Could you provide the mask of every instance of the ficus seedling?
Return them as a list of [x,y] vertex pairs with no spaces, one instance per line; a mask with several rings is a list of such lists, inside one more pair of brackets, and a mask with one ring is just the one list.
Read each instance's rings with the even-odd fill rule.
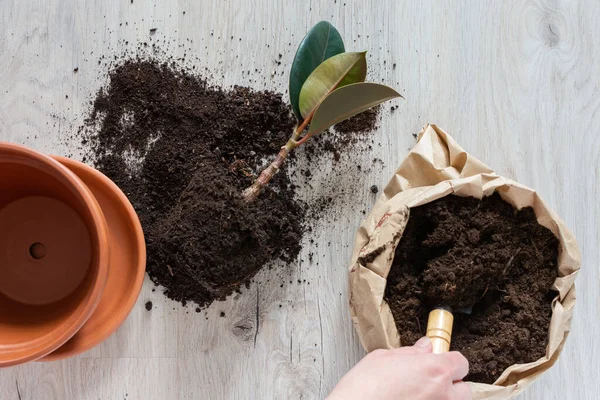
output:
[[298,122],[288,142],[283,146],[273,162],[263,170],[254,183],[242,192],[245,202],[250,202],[257,198],[261,191],[278,171],[292,150],[305,142],[314,135],[325,130],[334,125],[385,101],[402,96],[389,86],[365,82],[367,67],[366,52],[346,52],[341,36],[334,26],[325,21],[321,21],[310,30],[299,45],[290,72],[289,92],[291,105]]

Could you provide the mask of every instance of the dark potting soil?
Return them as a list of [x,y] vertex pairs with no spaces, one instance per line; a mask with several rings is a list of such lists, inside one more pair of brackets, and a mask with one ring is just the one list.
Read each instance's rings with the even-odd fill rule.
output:
[[205,80],[169,65],[153,61],[129,60],[111,69],[109,86],[98,94],[93,105],[93,111],[83,130],[97,168],[114,181],[128,196],[139,216],[146,236],[148,258],[147,271],[154,283],[164,286],[167,297],[183,302],[193,301],[202,306],[223,298],[245,285],[265,265],[277,259],[291,261],[298,255],[303,229],[304,207],[295,200],[295,190],[285,171],[276,175],[269,186],[254,203],[247,205],[241,200],[241,191],[249,185],[265,159],[271,160],[288,138],[295,124],[288,106],[279,94],[267,91],[257,92],[241,87],[225,90],[209,86]]
[[403,345],[411,345],[425,334],[429,310],[433,307],[443,305],[457,309],[473,307],[470,315],[454,311],[455,319],[451,349],[462,352],[470,363],[470,372],[467,380],[492,384],[511,364],[532,362],[544,356],[551,314],[551,302],[556,293],[550,289],[557,275],[558,241],[550,230],[538,224],[532,207],[517,211],[495,194],[482,200],[451,196],[411,209],[410,218],[396,251],[386,288],[385,297],[391,308]]
[[381,106],[376,106],[352,117],[337,124],[331,129],[316,135],[298,150],[305,152],[309,162],[324,153],[332,154],[334,162],[339,162],[343,153],[351,154],[362,144],[368,144],[373,138],[373,134],[378,128],[377,124]]
[[[368,133],[377,129],[377,125],[378,117],[381,106],[377,106],[352,117],[335,125],[335,130],[340,133],[346,134],[353,133]],[[346,138],[350,139],[353,137],[343,136]]]

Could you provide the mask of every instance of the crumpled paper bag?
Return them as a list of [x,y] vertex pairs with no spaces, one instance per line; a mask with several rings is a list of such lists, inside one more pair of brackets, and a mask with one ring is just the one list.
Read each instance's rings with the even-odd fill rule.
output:
[[409,217],[411,207],[422,205],[451,194],[481,198],[497,191],[503,199],[518,209],[529,206],[533,207],[539,223],[552,231],[560,241],[558,265],[558,274],[553,287],[558,293],[552,304],[553,313],[548,334],[549,340],[545,357],[531,363],[514,365],[508,367],[493,385],[470,382],[475,399],[499,400],[512,398],[520,393],[556,362],[569,333],[576,295],[574,281],[580,266],[580,253],[575,238],[558,216],[553,213],[535,191],[510,179],[497,175],[490,168],[462,149],[452,137],[434,125],[426,125],[420,134],[418,142],[399,167],[357,232],[354,246],[349,275],[350,309],[353,322],[363,346],[368,352],[381,348],[393,348],[401,346],[399,335],[390,309],[384,298],[386,281],[396,249]]

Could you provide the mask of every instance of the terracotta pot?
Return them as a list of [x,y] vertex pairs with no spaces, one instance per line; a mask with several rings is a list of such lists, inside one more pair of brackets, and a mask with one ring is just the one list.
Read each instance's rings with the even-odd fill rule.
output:
[[109,265],[109,245],[107,224],[98,203],[88,188],[67,168],[54,159],[22,146],[0,142],[0,367],[14,365],[41,358],[63,345],[82,327],[92,314],[99,302],[106,282]]
[[130,313],[139,295],[145,275],[146,255],[145,243],[141,224],[130,202],[120,189],[108,178],[98,171],[82,163],[55,155],[55,159],[75,173],[90,190],[98,202],[106,219],[109,232],[110,264],[105,290],[98,306],[90,318],[71,340],[52,353],[45,357],[40,361],[53,361],[78,355],[94,347],[116,331]]

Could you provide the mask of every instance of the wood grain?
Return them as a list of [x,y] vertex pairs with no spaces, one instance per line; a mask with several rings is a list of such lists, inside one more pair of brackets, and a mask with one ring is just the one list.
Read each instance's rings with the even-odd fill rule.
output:
[[[75,359],[51,364],[37,363],[0,371],[0,396],[3,400],[244,399],[323,399],[341,376],[363,356],[349,316],[347,304],[347,269],[354,233],[363,215],[376,199],[368,189],[373,183],[382,187],[414,142],[413,135],[426,123],[435,123],[453,135],[462,146],[499,172],[536,189],[573,230],[582,248],[583,266],[577,283],[579,295],[571,334],[560,361],[520,399],[599,399],[600,382],[595,375],[600,354],[599,306],[600,178],[600,40],[596,33],[600,10],[598,1],[535,0],[498,2],[365,0],[359,1],[203,0],[199,1],[83,0],[0,0],[0,140],[22,143],[48,153],[82,157],[77,132],[95,92],[106,82],[107,61],[124,52],[152,53],[137,44],[158,42],[167,55],[184,57],[221,86],[242,85],[285,92],[288,70],[296,45],[309,27],[321,19],[329,19],[341,32],[349,50],[368,50],[369,80],[395,86],[406,99],[394,113],[385,105],[372,147],[341,156],[346,166],[333,168],[327,156],[312,166],[312,183],[300,195],[309,202],[328,197],[333,183],[338,188],[332,212],[315,225],[297,264],[261,272],[247,291],[198,313],[169,301],[147,281],[133,313],[119,331],[99,347]],[[155,308],[147,313],[143,303],[151,299]],[[367,174],[352,173],[359,164]],[[301,151],[300,163],[308,162]],[[151,39],[149,29],[158,28]],[[282,53],[282,66],[275,64]]]

